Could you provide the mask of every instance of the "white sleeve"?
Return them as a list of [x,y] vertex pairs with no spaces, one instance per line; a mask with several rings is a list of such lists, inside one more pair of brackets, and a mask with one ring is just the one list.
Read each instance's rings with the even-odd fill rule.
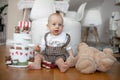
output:
[[68,50],[72,49],[70,42],[66,47],[66,50]]

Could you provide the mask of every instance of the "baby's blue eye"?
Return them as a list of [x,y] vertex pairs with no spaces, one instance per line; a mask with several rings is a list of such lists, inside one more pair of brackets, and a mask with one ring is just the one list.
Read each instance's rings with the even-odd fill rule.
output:
[[59,24],[59,26],[62,26],[62,24]]
[[51,24],[55,26],[57,24]]

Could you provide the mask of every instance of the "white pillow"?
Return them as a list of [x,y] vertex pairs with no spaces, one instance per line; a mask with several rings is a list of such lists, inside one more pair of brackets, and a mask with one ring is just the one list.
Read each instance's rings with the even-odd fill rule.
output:
[[53,0],[35,0],[35,1],[32,8],[30,16],[30,19],[33,20],[45,17],[47,17],[51,14],[55,12],[55,4],[54,6],[55,1]]

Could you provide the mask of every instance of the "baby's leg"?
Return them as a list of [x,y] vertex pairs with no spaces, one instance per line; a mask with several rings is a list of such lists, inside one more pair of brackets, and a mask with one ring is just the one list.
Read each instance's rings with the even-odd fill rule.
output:
[[68,70],[69,66],[70,67],[68,63],[67,62],[63,62],[65,61],[61,58],[60,58],[58,59],[57,59],[55,63],[56,63],[56,64],[60,70],[62,72],[66,72],[64,71]]
[[34,58],[34,62],[33,63],[28,65],[28,69],[41,69],[41,65],[42,55],[38,54],[36,54]]

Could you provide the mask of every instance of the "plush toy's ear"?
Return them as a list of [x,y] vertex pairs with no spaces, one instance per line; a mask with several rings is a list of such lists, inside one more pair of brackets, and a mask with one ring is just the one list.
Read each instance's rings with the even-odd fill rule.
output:
[[86,45],[88,45],[86,43],[82,42],[80,42],[79,46]]
[[109,55],[113,55],[113,50],[110,48],[107,48],[103,49],[103,51],[104,53]]
[[78,47],[78,51],[81,49],[85,49],[83,48],[88,47],[88,45],[86,44],[87,43],[81,42]]

